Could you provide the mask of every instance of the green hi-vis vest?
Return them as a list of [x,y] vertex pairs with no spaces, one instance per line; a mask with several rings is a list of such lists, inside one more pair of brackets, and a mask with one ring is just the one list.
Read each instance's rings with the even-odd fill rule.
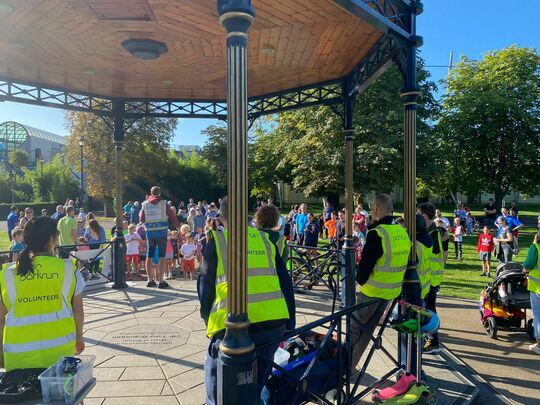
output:
[[0,273],[1,292],[2,300],[8,311],[5,321],[5,327],[3,337],[4,360],[6,371],[22,368],[47,368],[64,356],[73,356],[75,352],[76,331],[71,302],[74,292],[76,280],[75,275],[76,270],[69,259],[65,260],[50,256],[37,256],[34,260],[34,271],[24,276],[16,274],[17,266],[13,265]]
[[[248,304],[248,320],[253,324],[271,320],[289,319],[289,313],[286,302],[281,290],[275,262],[275,247],[269,240],[266,234],[248,226],[247,298]],[[224,329],[228,306],[227,299],[228,288],[226,271],[227,255],[227,236],[226,231],[211,231],[216,243],[217,262],[215,299],[210,314],[207,327],[207,336],[211,337],[216,333]]]
[[537,262],[535,268],[529,272],[528,279],[528,290],[535,293],[540,294],[540,246],[538,243],[534,243],[537,250]]
[[442,281],[444,270],[444,265],[443,252],[440,232],[437,229],[437,240],[434,240],[434,247],[437,243],[439,247],[439,253],[434,255],[433,251],[433,247],[430,249],[429,256],[431,275],[431,286],[435,287],[440,285]]
[[421,298],[424,299],[430,290],[431,280],[430,257],[431,249],[419,242],[416,242],[416,250],[418,262],[417,267],[417,272],[419,277],[421,288]]
[[393,300],[401,294],[404,277],[407,266],[411,245],[412,245],[405,229],[400,225],[380,225],[368,232],[377,232],[382,241],[383,255],[378,259],[374,268],[367,282],[360,287],[360,291],[365,295],[369,297],[374,297],[389,300]]

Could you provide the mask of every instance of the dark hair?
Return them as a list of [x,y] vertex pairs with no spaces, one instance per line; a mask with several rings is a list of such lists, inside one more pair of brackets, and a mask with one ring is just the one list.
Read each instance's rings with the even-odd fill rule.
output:
[[422,214],[418,214],[417,212],[416,217],[416,232],[418,233],[420,232],[427,231],[427,228],[425,219]]
[[23,237],[26,246],[19,256],[17,263],[17,275],[26,275],[33,272],[33,252],[45,252],[48,248],[50,239],[58,234],[56,221],[49,217],[41,216],[29,220],[24,228]]
[[436,209],[432,202],[426,202],[419,205],[418,208],[421,212],[422,214],[426,214],[431,221],[435,216],[435,211]]
[[99,236],[100,234],[100,226],[97,220],[93,219],[92,219],[88,222],[88,226],[92,232]]
[[274,228],[277,224],[279,219],[279,212],[274,206],[266,205],[260,207],[255,214],[255,219],[257,226],[257,228],[262,229],[270,229]]

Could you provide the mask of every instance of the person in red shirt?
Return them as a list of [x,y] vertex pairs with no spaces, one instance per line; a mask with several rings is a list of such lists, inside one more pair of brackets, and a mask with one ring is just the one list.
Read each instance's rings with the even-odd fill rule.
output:
[[366,235],[366,217],[362,211],[362,206],[358,205],[352,219],[353,223],[358,223],[360,232]]
[[482,235],[480,234],[478,243],[477,248],[477,252],[480,256],[480,260],[482,261],[482,274],[479,276],[485,276],[490,277],[491,268],[491,264],[490,262],[491,258],[491,254],[494,249],[494,243],[493,238],[488,227],[484,226]]

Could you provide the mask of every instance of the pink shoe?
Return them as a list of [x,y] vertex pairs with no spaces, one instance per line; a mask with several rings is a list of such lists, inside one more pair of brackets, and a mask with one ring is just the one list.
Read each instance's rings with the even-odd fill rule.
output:
[[396,383],[388,387],[381,390],[374,390],[372,400],[375,402],[382,402],[400,395],[403,395],[407,393],[412,385],[416,382],[416,377],[411,374],[404,374]]

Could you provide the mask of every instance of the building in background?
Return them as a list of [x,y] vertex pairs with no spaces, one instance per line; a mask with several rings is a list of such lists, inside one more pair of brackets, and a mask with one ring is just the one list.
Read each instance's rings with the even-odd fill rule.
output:
[[16,150],[24,150],[29,156],[30,168],[35,167],[43,159],[44,164],[49,161],[65,147],[68,138],[12,121],[7,121],[0,124],[0,161],[6,160],[7,162],[10,153]]
[[177,157],[182,158],[183,158],[192,154],[200,154],[202,149],[200,146],[196,145],[172,145],[171,149]]

